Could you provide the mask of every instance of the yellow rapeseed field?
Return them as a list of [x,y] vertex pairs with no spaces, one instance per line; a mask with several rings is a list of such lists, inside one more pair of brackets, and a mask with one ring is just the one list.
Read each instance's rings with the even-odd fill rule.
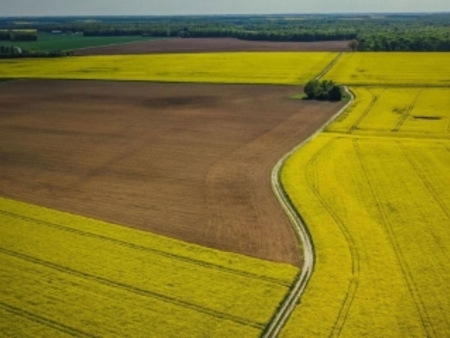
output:
[[146,81],[177,82],[234,83],[302,84],[318,75],[337,55],[336,53],[309,52],[305,53],[285,52],[272,52],[258,53],[219,53],[138,55],[118,56],[98,56],[46,59],[25,59],[3,60],[0,64],[0,78],[35,78],[58,79],[84,79]]
[[[283,337],[404,337],[447,336],[450,331],[450,320],[447,313],[450,308],[450,231],[450,174],[450,53],[346,53],[323,77],[355,87],[356,102],[323,132],[294,154],[284,165],[281,179],[286,192],[308,226],[314,245],[316,262],[313,275],[299,305],[281,333]],[[297,272],[295,268],[220,252],[84,218],[0,198],[0,288],[0,331],[10,336],[149,336],[155,337],[186,336],[255,337],[261,334]],[[302,84],[318,75],[338,54],[332,53],[218,53],[212,54],[108,56],[49,59],[5,60],[0,63],[0,78],[33,78],[232,83]]]
[[282,337],[404,337],[447,336],[450,331],[450,320],[448,314],[450,307],[450,233],[448,229],[450,222],[450,177],[449,173],[450,161],[449,119],[450,115],[450,89],[430,88],[356,88],[357,99],[352,108],[312,141],[298,151],[286,163],[281,175],[284,188],[306,222],[314,243],[316,263],[313,275],[300,304],[282,332]]
[[395,53],[391,52],[385,53],[362,53],[345,53],[324,77],[330,79],[348,85],[387,85],[432,86],[450,86],[450,53]]
[[287,291],[298,269],[286,264],[271,263],[234,254],[221,252],[86,218],[0,198],[0,330],[3,335],[17,337],[56,337],[78,336],[101,337],[196,337],[258,337]]
[[352,90],[356,95],[356,99],[353,105],[336,120],[333,124],[328,127],[326,131],[358,135],[395,136],[422,138],[450,138],[450,88],[408,88],[366,87],[356,87]]

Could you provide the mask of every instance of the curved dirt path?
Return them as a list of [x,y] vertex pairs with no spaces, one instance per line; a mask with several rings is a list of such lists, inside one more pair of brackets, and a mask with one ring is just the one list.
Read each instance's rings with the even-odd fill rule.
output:
[[271,321],[264,331],[262,337],[266,338],[278,336],[281,330],[298,303],[310,279],[314,269],[314,246],[310,235],[306,225],[301,216],[293,205],[283,187],[281,180],[281,171],[285,163],[293,154],[326,128],[354,102],[354,94],[346,86],[345,89],[352,99],[316,132],[281,158],[273,169],[271,176],[271,181],[273,190],[277,198],[290,221],[294,229],[298,239],[303,248],[303,266],[300,272],[297,276],[290,290],[274,315]]

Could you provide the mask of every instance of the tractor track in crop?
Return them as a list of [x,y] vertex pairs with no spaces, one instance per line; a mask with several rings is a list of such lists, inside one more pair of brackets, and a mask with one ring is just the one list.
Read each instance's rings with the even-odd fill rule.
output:
[[397,124],[393,130],[394,132],[398,132],[403,125],[406,120],[410,115],[410,114],[414,108],[423,91],[423,89],[420,89],[416,94],[413,99],[412,101],[404,113],[401,117]]
[[403,144],[397,141],[397,144],[410,165],[413,169],[417,176],[423,183],[437,204],[445,214],[450,221],[450,211],[448,207],[440,197],[436,189],[431,182],[427,177],[421,170],[413,161],[410,154],[408,154]]
[[109,287],[149,298],[155,299],[178,306],[182,307],[213,317],[226,319],[240,325],[249,326],[259,329],[263,329],[263,324],[255,322],[233,315],[217,311],[211,308],[207,308],[194,303],[185,301],[156,292],[113,280],[74,269],[41,259],[8,249],[0,248],[0,254],[11,256],[34,264],[40,266],[60,272],[68,275],[77,277],[104,285]]
[[100,336],[93,335],[72,327],[66,325],[52,319],[46,318],[34,312],[30,312],[20,308],[1,302],[0,303],[0,308],[7,312],[12,314],[26,319],[33,322],[49,327],[53,329],[61,332],[73,337],[78,337],[95,338]]
[[369,105],[368,106],[358,119],[351,127],[347,132],[348,134],[352,134],[359,126],[362,122],[368,115],[371,111],[381,96],[383,91],[378,95],[374,95],[373,92],[368,89],[372,96],[372,99]]
[[[436,333],[433,326],[431,324],[430,317],[419,292],[409,267],[404,257],[404,254],[396,236],[395,235],[393,227],[391,223],[388,219],[385,210],[384,210],[382,201],[376,191],[368,175],[368,170],[367,165],[364,161],[360,149],[357,138],[353,142],[355,151],[370,192],[376,203],[381,223],[386,233],[397,260],[407,287],[420,317],[421,325],[428,337],[435,337]],[[403,149],[399,146],[402,151]]]
[[317,81],[321,79],[339,60],[344,54],[345,53],[341,52],[327,65],[327,67],[322,70],[315,78]]
[[42,226],[53,228],[57,230],[72,233],[81,236],[92,238],[136,250],[145,252],[164,257],[181,261],[187,264],[191,264],[207,268],[216,269],[227,273],[236,275],[255,280],[263,280],[269,283],[282,286],[289,286],[289,284],[287,283],[270,277],[260,276],[243,271],[236,270],[192,258],[179,255],[149,247],[140,245],[98,234],[82,230],[59,224],[17,214],[5,211],[0,209],[0,215],[14,218],[33,223]]
[[323,207],[338,226],[346,241],[351,255],[352,262],[352,266],[351,270],[352,276],[338,314],[331,331],[329,337],[339,337],[341,334],[344,327],[358,289],[359,284],[360,266],[361,265],[359,252],[354,238],[342,220],[325,199],[320,192],[317,180],[317,159],[336,142],[340,138],[333,138],[318,152],[311,158],[306,167],[306,179],[311,190]]

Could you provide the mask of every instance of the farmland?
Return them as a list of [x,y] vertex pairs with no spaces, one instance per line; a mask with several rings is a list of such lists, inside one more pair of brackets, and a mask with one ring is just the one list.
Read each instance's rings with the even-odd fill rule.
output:
[[268,176],[279,157],[323,123],[340,107],[340,103],[310,102],[285,99],[299,90],[288,86],[247,86],[188,84],[166,84],[74,81],[13,81],[1,83],[0,102],[2,107],[0,141],[3,146],[0,156],[0,195],[11,198],[133,227],[211,247],[300,266],[301,259],[294,233],[272,193]]
[[444,53],[346,53],[332,69],[326,74],[325,78],[333,80],[346,85],[367,85],[414,86],[418,87],[425,86],[450,86],[450,53]]
[[230,38],[190,38],[188,39],[177,38],[173,39],[161,39],[145,41],[109,46],[102,46],[84,49],[75,52],[75,55],[85,56],[88,55],[122,55],[137,54],[160,53],[182,53],[215,52],[246,52],[250,51],[255,52],[299,51],[322,52],[340,52],[349,50],[348,41],[302,42],[298,42],[294,43],[290,42],[256,41],[247,41]]
[[299,306],[283,332],[283,337],[314,336],[342,336],[346,337],[365,336],[445,336],[450,328],[446,313],[450,307],[450,289],[445,281],[450,278],[449,249],[450,195],[447,190],[450,180],[447,169],[450,164],[449,115],[450,88],[415,88],[361,87],[354,90],[357,98],[353,106],[310,143],[298,151],[286,164],[282,174],[284,187],[307,224],[314,243],[316,260],[315,271]]
[[[11,81],[0,84],[1,119],[0,186],[2,196],[51,207],[47,209],[0,198],[0,281],[3,292],[0,297],[1,330],[10,336],[150,336],[163,337],[184,335],[190,337],[213,336],[259,336],[288,290],[302,259],[293,231],[273,196],[268,178],[272,167],[281,155],[324,123],[342,104],[306,102],[287,98],[299,92],[297,87],[277,86],[130,83],[95,81],[47,81]],[[274,263],[209,249],[204,246],[220,249],[289,264]],[[181,239],[182,242],[111,224],[119,224]],[[68,210],[71,214],[52,210]],[[203,247],[185,243],[199,243]]]
[[356,135],[398,137],[431,138],[450,139],[450,97],[448,88],[398,88],[376,87],[360,87],[353,89],[356,95],[356,99],[353,105],[345,112],[326,131]]
[[266,84],[303,84],[320,73],[338,54],[313,52],[304,53],[276,52],[256,53],[218,53],[137,55],[115,56],[92,56],[72,58],[15,60],[5,60],[0,63],[0,78],[82,79],[174,82],[231,83]]
[[288,288],[297,270],[290,265],[273,263],[209,249],[91,219],[0,198],[1,213],[0,235],[0,328],[5,336],[80,336],[99,337],[149,336],[158,337],[178,336],[181,331],[187,336],[235,336],[258,337]]
[[55,34],[39,32],[37,41],[1,41],[0,44],[6,46],[11,45],[19,47],[25,50],[34,51],[50,52],[59,50],[66,51],[91,47],[95,47],[114,44],[124,44],[132,42],[141,41],[155,40],[155,38],[135,36],[101,37],[85,37],[81,34]]
[[[121,83],[117,80],[174,82],[303,84],[321,72],[338,55],[334,53],[201,53],[197,54],[83,57],[70,59],[6,61],[0,65],[0,78],[94,79],[115,81],[14,81],[1,83],[0,102],[3,108],[0,141],[2,145],[0,187],[3,196],[145,230],[205,246],[298,266],[303,262],[293,232],[271,194],[268,181],[270,170],[278,158],[325,122],[342,104],[287,99],[300,91],[292,86]],[[447,54],[399,53],[345,53],[324,77],[355,86],[356,101],[335,122],[286,161],[281,178],[285,190],[306,223],[314,244],[315,271],[299,305],[282,333],[283,337],[314,336],[445,336],[450,330],[447,312],[450,307],[448,225],[450,221],[449,168],[450,156],[449,66]],[[201,324],[187,328],[186,335],[249,336],[259,335],[293,279],[295,268],[282,277],[269,274],[271,279],[283,280],[282,288],[262,287],[258,279],[253,286],[242,279],[239,297],[232,278],[225,278],[223,286],[210,285],[202,292],[204,280],[192,280],[203,273],[211,280],[222,279],[222,275],[179,267],[174,259],[145,259],[133,252],[114,250],[95,242],[95,235],[86,243],[59,234],[60,223],[48,219],[50,211],[40,211],[46,218],[36,223],[59,225],[43,235],[52,242],[74,242],[74,250],[57,257],[63,247],[47,248],[29,215],[9,221],[3,241],[5,284],[21,275],[17,289],[30,289],[31,306],[51,298],[49,312],[35,318],[29,332],[40,330],[40,322],[53,323],[56,319],[47,320],[51,313],[61,313],[61,318],[71,317],[58,295],[32,292],[55,279],[66,285],[76,285],[99,298],[128,300],[112,304],[108,318],[116,316],[115,305],[149,314],[130,312],[130,318],[138,318],[135,332],[144,332],[142,317],[162,321],[155,334],[176,335],[190,313],[170,309],[165,302],[169,276],[144,282],[135,275],[148,260],[158,272],[171,265],[188,277],[192,289],[177,284],[172,296],[181,302],[219,314],[210,327],[194,313],[192,319]],[[139,310],[138,299],[90,285],[92,279],[160,295],[157,315],[147,303]],[[20,301],[9,297],[0,311],[15,318],[18,328],[37,311],[26,307],[19,318]],[[240,295],[256,291],[255,300],[267,294],[267,309],[246,310]],[[77,251],[84,251],[95,246],[113,263],[109,268],[91,254],[71,260]],[[76,272],[71,278],[34,269],[29,264],[40,264]],[[100,316],[92,318],[87,313],[83,320],[56,327],[77,330],[87,321],[108,321]],[[96,222],[89,231],[104,231],[114,237],[118,228]],[[125,318],[111,329],[119,334],[134,322]],[[116,263],[129,255],[131,261],[121,271],[114,270]],[[20,205],[14,215],[26,215],[31,206]],[[61,293],[68,301],[89,296]],[[122,229],[135,239],[140,241],[141,232]],[[218,253],[204,249],[207,262]],[[219,298],[206,303],[209,291]],[[71,280],[86,275],[89,282]],[[170,245],[167,252],[177,252],[178,248]],[[267,282],[267,275],[257,273],[258,277]],[[19,234],[14,233],[14,227],[23,227]],[[178,275],[170,269],[165,276]],[[89,311],[79,305],[75,311]],[[63,228],[70,217],[65,213]],[[54,323],[41,330],[52,330]],[[93,222],[82,218],[77,223]],[[18,295],[13,288],[7,294]],[[253,302],[252,307],[266,306]]]

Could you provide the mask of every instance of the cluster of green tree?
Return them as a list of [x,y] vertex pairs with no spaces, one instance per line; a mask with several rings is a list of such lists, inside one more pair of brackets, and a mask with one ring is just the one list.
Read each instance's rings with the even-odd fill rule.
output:
[[57,30],[63,32],[79,32],[87,36],[111,36],[140,35],[160,37],[164,36],[173,37],[230,37],[248,40],[283,41],[309,41],[356,40],[355,50],[366,51],[387,51],[396,50],[400,51],[415,50],[431,51],[438,50],[448,50],[450,31],[450,12],[441,14],[400,14],[354,15],[348,14],[336,15],[287,15],[253,16],[195,16],[151,17],[65,17],[0,19],[0,29],[20,29],[32,26],[40,31],[50,32]]
[[388,32],[368,34],[362,34],[358,36],[357,50],[362,51],[450,51],[450,32],[438,31],[423,31],[421,32],[417,31],[400,33],[393,31],[392,32]]
[[385,18],[368,22],[364,28],[358,30],[357,41],[357,51],[450,51],[450,13],[443,13],[441,14],[392,14]]
[[0,41],[37,41],[38,37],[37,32],[37,30],[13,30],[9,29],[11,30],[0,30]]
[[322,81],[316,80],[311,80],[305,85],[304,89],[307,99],[316,100],[342,101],[342,95],[341,88],[331,80],[326,80]]
[[52,51],[48,52],[38,51],[33,51],[23,50],[16,46],[8,46],[0,45],[0,59],[11,58],[38,58],[59,57],[72,56],[74,52],[68,51]]

